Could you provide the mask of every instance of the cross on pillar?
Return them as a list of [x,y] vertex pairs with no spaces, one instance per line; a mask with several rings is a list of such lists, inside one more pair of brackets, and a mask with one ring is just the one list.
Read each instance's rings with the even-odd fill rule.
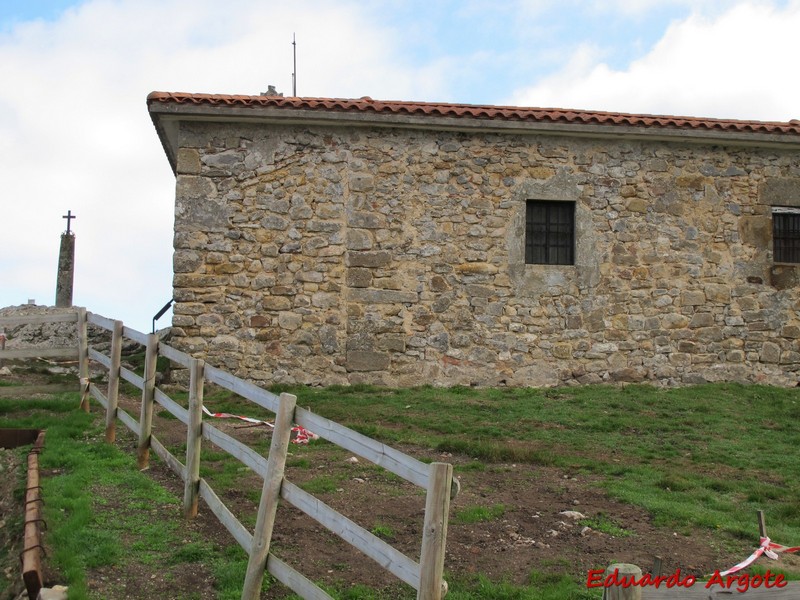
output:
[[62,218],[67,219],[67,231],[66,233],[70,234],[70,230],[71,220],[77,218],[77,217],[71,214],[71,210],[68,210],[68,211],[67,215],[62,216]]

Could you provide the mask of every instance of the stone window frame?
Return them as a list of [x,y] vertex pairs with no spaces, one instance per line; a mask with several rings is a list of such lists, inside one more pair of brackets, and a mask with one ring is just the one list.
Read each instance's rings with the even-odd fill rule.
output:
[[[773,252],[773,263],[778,264],[796,265],[800,263],[800,208],[787,206],[771,206]],[[787,231],[787,227],[780,227],[779,223],[788,224],[789,220],[793,221],[793,228]],[[786,248],[784,244],[780,244],[778,240],[786,240],[794,247]]]
[[[563,168],[546,179],[531,179],[520,182],[510,199],[512,203],[511,221],[506,240],[509,264],[509,274],[515,294],[521,297],[534,297],[554,287],[565,289],[573,285],[586,289],[595,287],[600,281],[600,257],[597,251],[598,243],[598,234],[595,227],[592,210],[583,197],[583,188],[576,175]],[[564,201],[574,204],[574,261],[572,265],[527,264],[525,260],[526,209],[528,200]]]

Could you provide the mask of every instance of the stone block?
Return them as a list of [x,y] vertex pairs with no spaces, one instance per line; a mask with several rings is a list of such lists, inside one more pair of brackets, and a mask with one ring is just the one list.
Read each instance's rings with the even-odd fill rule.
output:
[[240,341],[235,337],[231,335],[219,335],[210,340],[209,349],[211,351],[227,351],[238,350]]
[[406,348],[406,339],[404,335],[398,335],[393,334],[389,335],[383,335],[379,336],[376,342],[376,348],[393,352],[405,352]]
[[558,373],[554,366],[542,363],[540,364],[523,367],[515,370],[509,381],[510,385],[529,387],[553,387],[559,385],[560,381]]
[[800,326],[796,325],[785,325],[781,331],[781,336],[792,339],[800,339]]
[[686,290],[681,292],[680,298],[682,306],[700,306],[706,304],[706,296],[704,292],[700,290]]
[[380,229],[386,226],[386,218],[380,215],[370,212],[353,212],[347,214],[347,224],[349,227],[369,229]]
[[243,264],[239,263],[225,262],[214,267],[213,272],[219,274],[233,274],[242,272],[244,268]]
[[199,175],[201,171],[201,165],[199,152],[194,148],[179,148],[177,155],[177,166],[176,170],[179,175]]
[[348,371],[379,371],[386,370],[390,364],[390,356],[385,353],[370,351],[365,351],[353,350],[347,352],[346,359],[346,367]]
[[648,204],[645,200],[640,198],[632,197],[626,203],[626,207],[629,211],[639,213],[643,213],[647,212]]
[[645,381],[648,372],[642,367],[627,367],[620,369],[610,371],[609,375],[612,381],[618,382],[637,383]]
[[373,190],[375,187],[375,181],[373,175],[357,173],[351,175],[349,181],[351,191],[358,192],[365,192]]
[[288,297],[282,296],[268,296],[263,298],[261,302],[262,306],[265,310],[280,311],[288,310],[291,306],[291,301]]
[[260,273],[254,277],[251,283],[251,288],[254,290],[259,290],[270,287],[274,286],[276,282],[275,277],[271,275],[263,273]]
[[482,262],[469,262],[467,263],[463,263],[455,266],[456,271],[465,275],[480,274],[494,274],[498,272],[498,268],[493,264]]
[[173,286],[177,288],[197,288],[205,290],[212,287],[225,285],[228,281],[228,277],[217,275],[193,274],[186,274],[176,273],[173,277]]
[[780,346],[772,342],[763,342],[760,354],[760,362],[769,363],[780,363],[781,351]]
[[764,204],[771,205],[800,207],[800,178],[796,177],[772,177],[765,180],[761,185],[759,189],[761,200]]
[[670,354],[669,359],[670,363],[675,366],[689,366],[691,363],[691,355],[684,353],[674,352]]
[[195,271],[202,265],[202,258],[198,252],[190,250],[176,250],[173,256],[173,269],[174,273],[190,273]]
[[474,284],[469,284],[465,286],[466,295],[470,298],[489,298],[496,294],[497,290],[493,287]]
[[451,305],[453,301],[452,295],[444,294],[435,299],[432,304],[431,308],[434,313],[442,313],[446,311]]
[[207,326],[218,327],[223,323],[223,319],[221,315],[217,314],[205,314],[199,315],[196,319],[196,324],[200,326]]
[[604,319],[605,310],[601,309],[597,309],[587,313],[584,319],[585,328],[591,333],[601,331],[605,328]]
[[186,315],[179,315],[173,314],[172,323],[172,327],[190,327],[195,324],[195,320],[193,317]]
[[327,354],[334,354],[339,351],[340,347],[337,335],[337,328],[329,325],[325,325],[320,327],[317,333],[323,352]]
[[739,221],[738,230],[742,242],[760,249],[769,247],[772,239],[772,224],[769,216],[762,216],[743,216]]
[[370,287],[372,283],[372,270],[367,268],[348,268],[346,274],[346,283],[349,287],[362,288]]
[[302,315],[297,314],[290,312],[281,312],[278,316],[278,326],[283,329],[293,331],[299,328],[302,324],[303,319]]
[[712,313],[704,312],[700,313],[695,313],[690,321],[688,326],[691,328],[695,328],[710,327],[714,325],[714,317]]
[[745,355],[743,351],[738,349],[736,350],[729,350],[726,354],[726,359],[728,362],[741,363],[745,361]]
[[255,315],[250,317],[249,324],[250,327],[259,328],[266,327],[270,326],[272,322],[272,318],[268,316],[260,315]]
[[795,364],[800,363],[800,353],[793,351],[784,351],[781,355],[780,364]]
[[797,288],[800,284],[800,268],[796,265],[781,265],[773,265],[770,270],[770,284],[778,290],[783,290]]
[[329,308],[337,306],[340,298],[339,294],[324,292],[317,292],[311,295],[311,305],[318,308]]
[[704,291],[706,298],[709,302],[729,304],[731,300],[731,291],[729,286],[720,284],[708,284],[704,286]]
[[354,267],[365,267],[369,268],[384,267],[390,265],[392,261],[391,253],[384,251],[351,251],[346,254],[345,260],[347,266]]
[[373,246],[372,238],[368,231],[355,229],[351,229],[347,231],[346,240],[346,246],[348,250],[370,250]]
[[355,288],[349,290],[348,299],[353,302],[359,302],[365,304],[400,304],[417,303],[419,298],[417,292]]
[[450,288],[445,279],[440,275],[435,275],[430,278],[430,282],[429,285],[432,292],[442,293],[448,291]]
[[687,327],[690,322],[690,318],[682,314],[674,313],[666,314],[662,319],[662,327],[665,329],[679,329]]

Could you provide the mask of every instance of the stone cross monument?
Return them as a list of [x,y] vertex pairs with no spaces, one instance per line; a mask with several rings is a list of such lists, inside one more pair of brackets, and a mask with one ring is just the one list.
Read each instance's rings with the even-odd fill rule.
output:
[[61,240],[56,288],[56,307],[72,307],[74,271],[74,260],[75,236],[71,229],[71,220],[78,217],[72,215],[71,210],[62,218],[67,219],[67,230],[61,236]]

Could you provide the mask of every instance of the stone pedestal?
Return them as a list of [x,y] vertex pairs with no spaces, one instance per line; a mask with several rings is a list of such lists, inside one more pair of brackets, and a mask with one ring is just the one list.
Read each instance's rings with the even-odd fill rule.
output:
[[72,307],[74,272],[74,260],[75,238],[74,234],[70,233],[63,233],[61,238],[56,289],[56,307]]

